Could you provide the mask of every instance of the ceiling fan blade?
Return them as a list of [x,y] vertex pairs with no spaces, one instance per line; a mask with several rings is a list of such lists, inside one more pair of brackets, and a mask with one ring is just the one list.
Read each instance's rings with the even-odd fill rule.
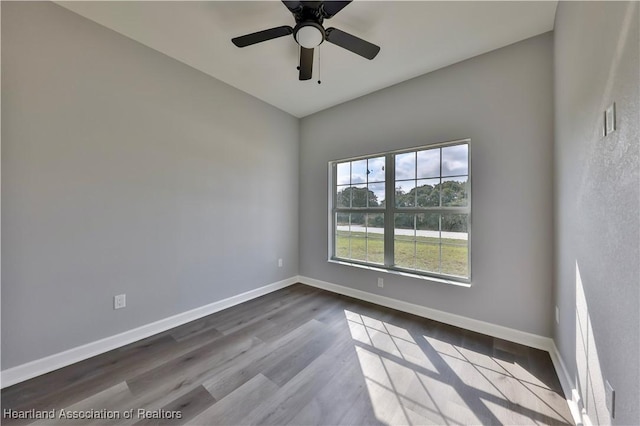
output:
[[370,60],[376,56],[380,50],[380,47],[350,34],[335,28],[328,28],[326,31],[326,40],[331,43],[339,46]]
[[323,4],[323,16],[328,19],[334,16],[350,3],[351,3],[351,0],[347,1],[325,1]]
[[301,2],[299,1],[292,1],[282,0],[282,2],[287,8],[290,12],[295,13],[298,11],[301,6]]
[[312,78],[313,62],[314,49],[308,49],[301,46],[300,55],[299,80],[309,80]]
[[238,47],[244,47],[269,40],[292,34],[293,32],[293,28],[289,26],[281,26],[257,32],[234,38],[231,41]]

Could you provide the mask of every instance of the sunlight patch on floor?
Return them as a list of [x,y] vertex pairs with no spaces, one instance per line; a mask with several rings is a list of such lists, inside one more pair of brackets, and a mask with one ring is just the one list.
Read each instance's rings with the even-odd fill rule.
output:
[[425,339],[417,342],[409,331],[381,320],[345,310],[346,319],[374,413],[377,419],[386,424],[488,424],[492,423],[521,424],[552,423],[561,424],[569,421],[560,414],[566,401],[518,363],[516,358],[505,360],[424,335],[415,338]]

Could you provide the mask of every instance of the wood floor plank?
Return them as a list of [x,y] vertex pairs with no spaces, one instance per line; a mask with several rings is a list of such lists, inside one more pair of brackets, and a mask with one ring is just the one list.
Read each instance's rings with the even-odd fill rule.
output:
[[325,294],[318,294],[317,296],[303,302],[290,307],[289,309],[280,311],[267,318],[280,326],[276,329],[270,330],[257,334],[258,338],[265,342],[279,337],[298,327],[301,324],[313,319],[317,316],[321,315],[324,311],[332,309],[333,305],[338,303],[337,299]]
[[336,374],[323,388],[319,390],[311,401],[292,419],[291,424],[308,425],[334,425],[339,423],[346,413],[353,405],[361,394],[366,392],[366,385],[361,368],[356,358],[354,356],[341,374]]
[[220,369],[203,383],[209,392],[217,399],[221,399],[259,374],[275,365],[284,357],[296,348],[305,346],[310,339],[318,333],[323,333],[323,326],[315,320],[311,320],[277,339],[266,344],[265,350],[247,353],[236,359],[233,363]]
[[263,372],[264,376],[280,386],[284,385],[292,378],[303,370],[318,357],[325,352],[335,338],[333,334],[327,332],[323,332],[316,335],[303,346],[296,348],[292,351],[284,356],[278,363],[267,369]]
[[338,338],[323,354],[310,363],[308,367],[301,371],[262,404],[258,406],[242,419],[241,424],[260,425],[280,425],[289,424],[298,413],[302,409],[314,398],[315,394],[338,374],[344,374],[343,368],[351,368],[349,361],[356,356],[352,349],[352,344],[348,339]]
[[197,425],[236,425],[241,424],[242,418],[246,416],[248,410],[259,405],[279,389],[277,385],[261,374],[258,374],[206,410],[192,420],[192,424]]
[[194,321],[187,327],[180,327],[174,330],[170,335],[177,341],[193,338],[203,333],[208,333],[211,335],[219,338],[224,334],[216,329],[217,319],[212,317],[208,317],[199,321]]
[[[53,392],[58,393],[70,389],[96,378],[100,379],[104,375],[111,376],[121,369],[126,369],[128,365],[138,364],[139,359],[143,359],[148,363],[150,358],[148,354],[167,349],[174,350],[172,338],[166,336],[159,338],[151,338],[134,344],[122,351],[115,350],[88,359],[75,364],[73,369],[63,368],[35,378],[20,384],[2,390],[2,406],[21,407],[23,403],[27,403],[32,408],[36,402],[41,402],[38,409],[46,409],[51,405],[47,403],[51,398]],[[116,380],[108,385],[103,386],[103,390],[123,380]],[[64,399],[55,403],[64,403],[68,399]],[[126,356],[122,356],[123,352]]]
[[353,404],[337,424],[340,425],[359,425],[382,426],[389,426],[389,424],[382,421],[377,416],[370,396],[368,392],[362,392]]
[[136,376],[127,382],[132,393],[138,394],[159,386],[169,387],[175,382],[184,382],[183,376],[192,380],[204,376],[208,370],[245,352],[251,348],[262,343],[256,337],[240,336],[241,337],[216,340],[213,344],[205,346],[174,359],[158,367]]
[[215,403],[217,401],[201,386],[199,386],[168,404],[164,406],[159,410],[150,410],[139,413],[143,419],[134,424],[139,426],[148,425],[179,425],[192,423],[192,419]]
[[[66,413],[85,412],[95,411],[100,412],[103,410],[121,414],[120,408],[124,402],[131,398],[132,396],[125,382],[121,382],[109,388],[95,394],[63,409]],[[69,419],[63,418],[59,410],[56,413],[56,421],[47,420],[43,420],[33,423],[34,425],[45,426],[49,426],[55,424],[78,425],[90,425],[103,424],[116,425],[122,423],[122,419],[118,418],[111,419],[107,418],[98,418],[88,419],[84,418],[74,419]]]
[[224,319],[217,321],[216,328],[225,334],[230,334],[243,327],[258,321],[269,320],[277,313],[283,310],[289,310],[293,306],[299,305],[308,301],[314,301],[314,296],[318,294],[317,290],[315,291],[302,291],[297,294],[295,293],[290,294],[285,298],[273,300],[259,307],[243,310],[238,310],[235,315],[231,315]]

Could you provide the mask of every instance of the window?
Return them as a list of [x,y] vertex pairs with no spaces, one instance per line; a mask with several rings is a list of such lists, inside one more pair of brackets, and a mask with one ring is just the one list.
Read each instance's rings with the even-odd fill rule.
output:
[[330,169],[332,186],[330,259],[465,282],[470,282],[470,217],[471,213],[469,141],[465,140],[346,160],[331,162]]

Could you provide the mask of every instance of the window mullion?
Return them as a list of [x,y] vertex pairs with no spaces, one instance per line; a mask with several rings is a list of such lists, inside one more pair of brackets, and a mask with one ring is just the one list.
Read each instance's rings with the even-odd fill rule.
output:
[[394,223],[395,201],[395,159],[393,154],[387,154],[385,157],[385,197],[384,234],[384,265],[391,268],[394,264]]
[[336,255],[337,251],[337,218],[336,220],[337,213],[336,209],[337,205],[337,165],[332,162],[330,172],[330,183],[329,187],[331,192],[329,195],[332,202],[332,208],[330,212],[329,222],[330,228],[328,237],[332,244],[329,250],[328,257],[330,259]]

